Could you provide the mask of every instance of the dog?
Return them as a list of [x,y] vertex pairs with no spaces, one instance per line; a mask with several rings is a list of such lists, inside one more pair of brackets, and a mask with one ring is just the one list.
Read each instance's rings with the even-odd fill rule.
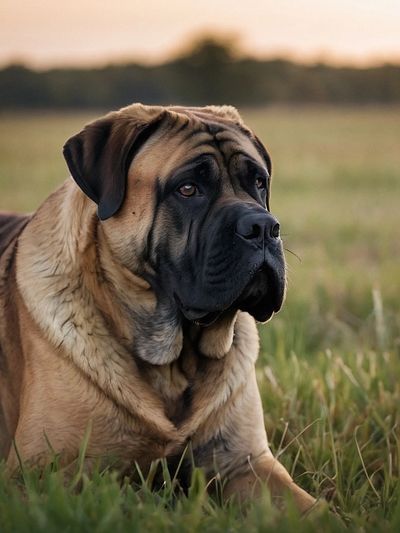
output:
[[87,465],[101,457],[115,457],[122,472],[136,463],[144,473],[158,457],[173,462],[190,443],[194,464],[203,469],[208,480],[221,476],[225,498],[250,499],[265,483],[276,502],[288,491],[302,513],[313,507],[315,499],[298,486],[269,450],[255,373],[259,344],[256,323],[268,321],[281,307],[285,293],[285,264],[278,222],[269,210],[271,159],[261,142],[244,124],[237,110],[229,106],[194,108],[132,105],[92,122],[65,143],[64,154],[71,176],[32,216],[5,214],[0,216],[0,454],[12,470],[22,460],[36,465],[49,460],[50,453],[58,453],[64,466],[76,460],[88,423],[92,426],[86,452]]

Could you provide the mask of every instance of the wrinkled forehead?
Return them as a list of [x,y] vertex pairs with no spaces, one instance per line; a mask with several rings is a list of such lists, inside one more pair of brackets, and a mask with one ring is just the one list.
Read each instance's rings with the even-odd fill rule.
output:
[[229,163],[234,158],[249,158],[265,168],[266,164],[244,128],[232,122],[206,119],[202,117],[187,115],[183,113],[175,113],[168,117],[158,130],[147,142],[135,158],[128,174],[139,172],[149,179],[156,178],[162,182],[178,168],[203,156],[207,156],[213,159],[220,168],[224,168],[229,172]]

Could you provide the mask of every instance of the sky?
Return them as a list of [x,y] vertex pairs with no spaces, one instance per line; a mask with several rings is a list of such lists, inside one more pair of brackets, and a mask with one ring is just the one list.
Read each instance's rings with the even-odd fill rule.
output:
[[235,37],[244,52],[260,57],[284,56],[303,61],[325,60],[334,63],[364,65],[385,62],[400,62],[400,0],[154,0],[69,0],[62,2],[55,0],[0,0],[0,66],[17,60],[38,68],[71,65],[94,65],[136,59],[145,62],[154,63],[162,61],[181,50],[184,44],[203,34],[208,34]]

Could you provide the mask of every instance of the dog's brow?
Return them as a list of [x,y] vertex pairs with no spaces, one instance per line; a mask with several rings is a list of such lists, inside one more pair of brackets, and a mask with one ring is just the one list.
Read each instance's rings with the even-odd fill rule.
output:
[[261,171],[266,173],[268,178],[269,177],[270,177],[269,173],[267,169],[264,165],[260,164],[260,162],[255,159],[249,154],[243,151],[239,150],[238,150],[231,153],[227,161],[228,168],[229,168],[232,158],[236,156],[242,156],[240,157],[249,161],[256,167]]
[[192,158],[187,161],[181,166],[176,169],[168,176],[167,175],[167,180],[173,179],[177,176],[187,171],[193,170],[201,164],[208,163],[210,166],[217,161],[214,153],[208,152],[207,153],[203,153]]

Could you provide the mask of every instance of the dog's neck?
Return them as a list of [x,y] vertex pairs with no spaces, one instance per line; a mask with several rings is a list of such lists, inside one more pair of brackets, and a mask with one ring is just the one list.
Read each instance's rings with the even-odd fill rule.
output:
[[180,317],[175,308],[175,304],[168,299],[157,297],[150,284],[141,277],[131,271],[114,258],[101,224],[96,222],[97,233],[96,246],[96,263],[100,266],[97,275],[97,286],[95,291],[96,307],[100,309],[110,323],[110,327],[117,333],[120,340],[133,356],[156,365],[168,364],[177,359],[182,349],[182,330]]

